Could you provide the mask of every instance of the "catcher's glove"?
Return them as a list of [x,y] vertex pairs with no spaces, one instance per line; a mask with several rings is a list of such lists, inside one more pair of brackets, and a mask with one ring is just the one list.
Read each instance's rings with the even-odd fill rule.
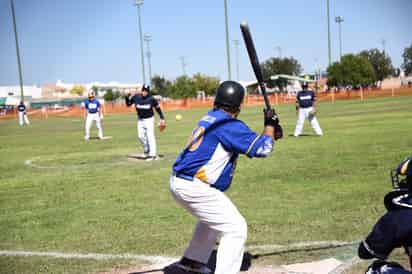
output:
[[161,119],[159,122],[159,125],[158,125],[160,132],[164,131],[166,127],[166,123],[165,120]]

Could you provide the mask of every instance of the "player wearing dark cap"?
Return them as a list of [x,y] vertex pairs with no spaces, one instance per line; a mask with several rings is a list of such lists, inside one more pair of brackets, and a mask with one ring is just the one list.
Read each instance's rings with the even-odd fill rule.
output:
[[150,94],[150,86],[145,84],[141,87],[141,93],[133,95],[129,94],[126,97],[126,105],[130,107],[133,103],[135,106],[138,118],[137,124],[138,134],[138,138],[143,145],[144,151],[142,155],[147,161],[156,160],[158,159],[157,152],[156,141],[154,131],[154,125],[155,121],[153,108],[158,114],[160,118],[159,127],[162,132],[165,129],[166,125],[164,116],[158,101]]

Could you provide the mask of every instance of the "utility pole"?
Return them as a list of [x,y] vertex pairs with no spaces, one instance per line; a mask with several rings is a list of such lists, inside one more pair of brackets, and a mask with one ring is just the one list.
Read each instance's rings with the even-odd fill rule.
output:
[[14,4],[13,0],[10,0],[12,13],[13,23],[14,32],[15,36],[15,40],[17,57],[18,68],[19,74],[20,92],[20,99],[23,103],[24,101],[23,82],[22,72],[20,54],[18,40],[18,36],[17,31],[15,13]]
[[331,39],[330,22],[330,0],[327,0],[327,17],[328,35],[328,62],[329,66],[330,66],[332,62],[331,59]]
[[276,46],[275,49],[276,50],[278,51],[278,57],[281,58],[282,58],[282,48],[280,46]]
[[236,59],[236,65],[237,81],[241,80],[240,79],[239,74],[239,42],[240,44],[239,40],[233,39],[235,40],[232,40],[233,43],[235,47]]
[[384,55],[385,53],[386,45],[386,41],[383,37],[380,42],[381,42],[383,51]]
[[224,0],[224,4],[225,20],[226,41],[227,62],[228,72],[228,80],[230,80],[232,79],[231,72],[231,65],[230,54],[229,37],[228,19],[227,4],[227,0]]
[[344,22],[344,18],[342,16],[339,16],[335,17],[335,22],[338,23],[339,27],[339,40],[340,56],[340,60],[342,57],[342,34],[341,23]]
[[141,19],[141,6],[143,5],[144,1],[145,0],[135,0],[135,4],[133,5],[137,6],[138,18],[139,35],[140,39],[141,58],[142,74],[143,84],[146,83],[145,72],[144,58],[143,39],[143,35]]
[[181,60],[182,70],[183,71],[183,75],[186,75],[186,68],[187,64],[185,60],[185,57],[184,56],[180,56],[179,59]]
[[151,58],[150,42],[152,41],[152,39],[151,35],[147,34],[145,34],[144,37],[144,41],[146,42],[147,52],[148,65],[149,73],[149,82],[151,85],[152,77]]

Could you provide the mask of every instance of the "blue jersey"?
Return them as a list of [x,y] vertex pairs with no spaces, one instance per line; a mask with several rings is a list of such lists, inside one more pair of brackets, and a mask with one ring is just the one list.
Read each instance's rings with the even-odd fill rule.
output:
[[173,167],[173,171],[176,176],[189,179],[196,178],[222,191],[228,189],[231,183],[236,165],[236,161],[239,154],[244,154],[250,157],[265,157],[272,151],[273,145],[273,140],[268,136],[256,134],[245,124],[241,121],[233,118],[222,110],[212,110],[198,122],[197,126],[193,131],[190,145],[179,155]]
[[84,103],[84,107],[87,109],[88,113],[92,114],[97,113],[99,112],[100,106],[101,105],[99,101],[95,98],[91,100],[86,100]]
[[312,107],[314,103],[315,99],[316,100],[314,92],[310,90],[303,90],[297,93],[296,101],[298,104],[300,108],[305,108]]

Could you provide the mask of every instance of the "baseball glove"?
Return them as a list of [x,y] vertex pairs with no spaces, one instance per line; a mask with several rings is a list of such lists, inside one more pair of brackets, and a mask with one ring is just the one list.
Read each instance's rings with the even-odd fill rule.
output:
[[166,124],[165,119],[164,121],[163,119],[159,121],[159,125],[158,125],[160,132],[163,132],[165,130],[166,126]]
[[316,116],[317,112],[317,110],[316,109],[312,109],[309,113],[310,116]]

